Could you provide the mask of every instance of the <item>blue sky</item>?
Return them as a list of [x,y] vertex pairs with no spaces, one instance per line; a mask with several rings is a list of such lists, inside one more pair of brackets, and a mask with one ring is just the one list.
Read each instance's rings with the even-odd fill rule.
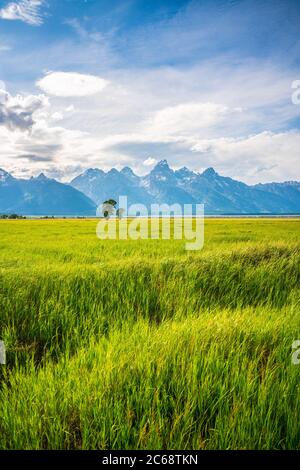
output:
[[300,79],[300,2],[289,0],[216,1],[146,0],[0,0],[0,127],[0,166],[19,176],[26,177],[43,171],[51,176],[66,180],[88,167],[108,168],[129,165],[140,174],[146,173],[160,159],[167,158],[172,167],[188,166],[198,172],[211,165],[221,173],[250,183],[300,179],[299,161],[300,135],[300,104],[292,103],[293,83]]

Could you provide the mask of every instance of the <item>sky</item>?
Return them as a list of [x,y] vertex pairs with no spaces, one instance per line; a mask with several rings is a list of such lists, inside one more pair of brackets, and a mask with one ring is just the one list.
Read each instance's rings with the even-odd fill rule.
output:
[[300,180],[300,0],[0,0],[0,167],[19,177],[26,178],[43,172],[51,177],[67,182],[87,168],[100,168],[104,170],[129,166],[140,175],[148,173],[159,160],[167,159],[172,168],[186,167],[199,172],[210,166],[221,174],[252,184],[262,182]]

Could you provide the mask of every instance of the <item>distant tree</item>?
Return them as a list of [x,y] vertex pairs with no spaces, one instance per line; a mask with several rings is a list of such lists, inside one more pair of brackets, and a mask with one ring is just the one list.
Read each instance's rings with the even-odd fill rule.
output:
[[102,205],[102,213],[104,217],[108,219],[114,212],[115,209],[117,205],[117,203],[114,199],[110,199],[105,201],[104,201]]
[[0,219],[26,219],[26,217],[24,216],[12,213],[13,214],[2,214],[0,215]]

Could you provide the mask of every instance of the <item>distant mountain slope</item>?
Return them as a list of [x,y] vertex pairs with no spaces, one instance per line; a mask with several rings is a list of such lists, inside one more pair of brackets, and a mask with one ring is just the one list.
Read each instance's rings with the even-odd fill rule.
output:
[[218,174],[213,168],[209,168],[200,174],[192,171],[185,167],[175,171],[170,168],[166,160],[161,160],[152,170],[149,174],[143,177],[136,176],[130,168],[126,167],[120,171],[113,169],[106,173],[97,169],[91,169],[75,178],[70,184],[87,195],[98,204],[109,198],[117,199],[121,195],[127,195],[129,204],[136,203],[144,204],[149,207],[150,203],[185,204],[205,203],[206,214],[287,214],[300,213],[300,183],[296,182],[261,184],[250,186],[246,184]]
[[273,195],[278,198],[278,206],[281,202],[283,204],[282,208],[282,212],[287,211],[288,213],[287,206],[290,212],[299,213],[300,203],[300,182],[292,181],[287,181],[289,182],[277,183],[258,184],[254,186],[257,190],[265,192]]
[[36,178],[32,178],[28,180],[15,178],[3,170],[0,170],[0,213],[15,213],[25,215],[50,215],[62,216],[66,215],[73,216],[91,216],[96,214],[96,204],[85,195],[74,188],[68,185],[60,183],[53,179],[48,178],[42,174]]
[[[288,202],[278,194],[273,194],[264,189],[264,185],[259,189],[245,184],[228,177],[224,177],[215,172],[213,168],[209,168],[201,174],[196,175],[189,181],[184,183],[185,189],[197,200],[205,204],[205,209],[207,213],[236,213],[240,214],[271,213],[277,213],[294,212],[294,210]],[[300,211],[300,204],[298,204],[298,211]]]

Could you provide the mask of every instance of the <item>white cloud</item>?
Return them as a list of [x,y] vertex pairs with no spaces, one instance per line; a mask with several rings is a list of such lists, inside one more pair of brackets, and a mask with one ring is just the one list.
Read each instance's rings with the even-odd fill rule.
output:
[[[64,128],[64,120],[59,127],[52,120],[53,113],[49,109],[49,113],[37,112],[35,121],[29,132],[23,132],[19,126],[15,128],[0,126],[0,135],[1,145],[0,166],[10,171],[26,168],[30,174],[44,171],[68,180],[83,169],[89,167],[99,167],[107,170],[113,166],[120,167],[128,164],[140,173],[144,173],[161,158],[166,156],[166,151],[170,145],[167,157],[171,166],[178,167],[184,164],[192,169],[197,170],[212,166],[222,174],[253,184],[259,182],[299,179],[299,163],[300,131],[274,132],[265,132],[237,138],[228,137],[209,139],[200,139],[195,136],[150,136],[141,132],[120,134],[100,135]],[[143,155],[149,153],[152,145],[165,146],[164,154],[157,152],[157,158],[149,157],[143,160]],[[133,153],[122,148],[125,145],[133,146]],[[181,154],[177,155],[178,148],[182,150]]]
[[19,129],[24,131],[31,129],[34,124],[35,113],[46,107],[48,104],[48,98],[44,95],[29,95],[25,96],[21,95],[12,96],[4,89],[0,89],[0,126],[2,125],[11,130]]
[[109,83],[108,81],[100,77],[72,72],[50,72],[35,84],[42,89],[45,93],[59,97],[80,97],[97,94],[103,90]]
[[214,166],[227,175],[253,184],[262,181],[278,181],[299,179],[299,164],[300,130],[292,130],[284,132],[274,132],[266,131],[256,134],[238,138],[225,138],[201,140],[191,145],[190,149],[198,155],[197,160],[206,163],[202,166]]
[[147,158],[147,159],[143,161],[143,165],[148,166],[146,167],[151,166],[152,166],[156,164],[157,162],[158,161],[154,158],[151,157]]
[[216,125],[231,115],[241,111],[240,108],[231,109],[228,107],[221,104],[210,102],[205,103],[199,102],[190,102],[164,108],[154,113],[154,115],[146,124],[150,132],[166,135],[179,135],[192,135],[196,133],[201,129]]
[[207,103],[197,102],[191,102],[187,103],[182,103],[175,106],[169,106],[154,113],[152,117],[145,122],[145,127],[150,134],[164,136],[191,136],[199,134],[199,131],[214,128],[222,123],[226,119],[232,119],[243,110],[240,108],[230,108],[221,104],[211,102]]
[[51,119],[54,121],[59,121],[63,120],[64,117],[62,113],[58,111],[54,112],[51,116]]
[[41,13],[40,9],[44,2],[44,0],[21,0],[18,2],[11,2],[7,4],[4,8],[0,9],[0,18],[7,20],[19,20],[31,25],[38,26],[43,23],[43,17]]

